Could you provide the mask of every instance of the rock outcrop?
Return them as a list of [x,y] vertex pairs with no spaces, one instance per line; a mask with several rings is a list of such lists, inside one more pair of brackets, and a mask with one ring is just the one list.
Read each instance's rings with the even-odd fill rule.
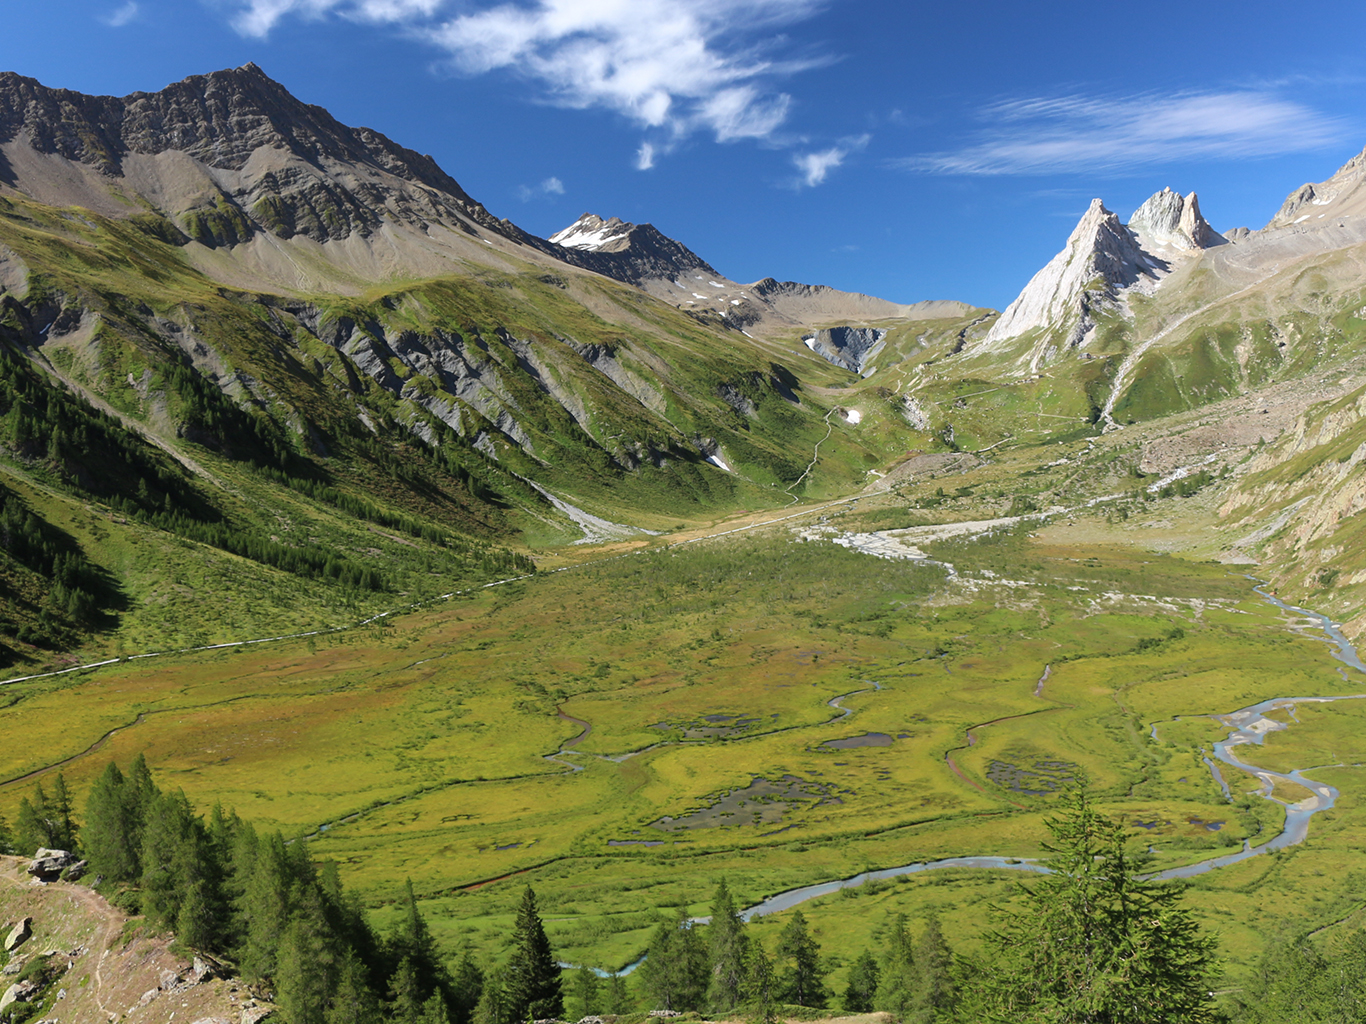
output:
[[802,338],[803,343],[812,351],[832,364],[866,376],[865,367],[882,350],[887,331],[879,328],[842,326],[823,329]]
[[1215,232],[1200,212],[1196,193],[1192,192],[1184,197],[1167,187],[1146,200],[1132,216],[1128,225],[1130,231],[1136,234],[1143,248],[1170,247],[1183,250],[1200,250],[1227,243],[1227,239]]
[[1366,215],[1366,149],[1344,164],[1330,179],[1320,183],[1307,183],[1289,195],[1280,209],[1267,224],[1264,231],[1301,224],[1317,227],[1317,222],[1336,217]]

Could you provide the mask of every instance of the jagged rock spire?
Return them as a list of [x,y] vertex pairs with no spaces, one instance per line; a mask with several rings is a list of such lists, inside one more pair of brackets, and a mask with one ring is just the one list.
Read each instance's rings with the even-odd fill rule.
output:
[[1200,213],[1197,194],[1193,192],[1184,197],[1168,188],[1164,188],[1144,202],[1130,219],[1128,227],[1139,236],[1141,242],[1158,247],[1164,246],[1190,250],[1199,250],[1226,243],[1226,239],[1216,233]]

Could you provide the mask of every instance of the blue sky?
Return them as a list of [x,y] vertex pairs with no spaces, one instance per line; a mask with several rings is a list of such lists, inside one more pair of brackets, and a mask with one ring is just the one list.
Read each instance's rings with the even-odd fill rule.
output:
[[1061,245],[1094,195],[1125,219],[1146,197],[1165,186],[1200,193],[1202,209],[1217,229],[1263,225],[1295,186],[1327,177],[1366,143],[1366,4],[1325,2],[1298,11],[1260,0],[1174,4],[895,2],[880,0],[214,0],[0,0],[7,41],[0,65],[56,87],[113,95],[158,88],[186,76],[254,61],[301,98],[433,156],[478,200],[536,234],[550,235],[585,211],[656,225],[739,282],[770,276],[866,292],[899,301],[949,297],[1001,308]]

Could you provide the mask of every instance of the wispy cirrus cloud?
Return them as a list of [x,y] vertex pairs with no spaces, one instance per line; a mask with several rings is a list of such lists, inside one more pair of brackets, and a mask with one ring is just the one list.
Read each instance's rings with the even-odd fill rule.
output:
[[445,52],[456,69],[470,75],[505,70],[535,84],[543,101],[571,108],[606,108],[622,115],[651,134],[636,161],[643,170],[679,140],[695,132],[709,132],[719,141],[770,138],[787,118],[792,99],[775,86],[782,77],[825,63],[821,58],[776,56],[786,43],[773,31],[815,15],[828,0],[523,0],[487,5],[431,0],[230,0],[237,9],[232,24],[245,35],[264,37],[289,17],[315,19],[333,16],[367,23],[391,25]]
[[99,19],[106,25],[113,28],[123,28],[138,18],[140,10],[137,0],[127,0],[129,1]]
[[1038,174],[1078,171],[1109,171],[1170,160],[1201,158],[1245,158],[1315,150],[1339,142],[1352,131],[1346,122],[1269,91],[1238,90],[1101,97],[1068,96],[1023,98],[994,103],[980,111],[987,127],[961,149],[907,158],[896,162],[906,169],[932,173],[977,175]]

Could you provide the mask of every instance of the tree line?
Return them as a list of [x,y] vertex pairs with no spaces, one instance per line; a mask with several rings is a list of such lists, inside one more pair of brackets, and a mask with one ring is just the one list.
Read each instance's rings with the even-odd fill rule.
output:
[[[570,978],[568,1007],[580,1015],[626,1012],[642,1001],[651,1008],[773,1023],[793,1007],[864,1012],[881,1009],[910,1024],[1213,1024],[1226,1019],[1239,1022],[1360,1020],[1366,941],[1359,935],[1339,952],[1305,940],[1273,949],[1258,981],[1225,1018],[1211,996],[1218,970],[1214,939],[1200,930],[1176,883],[1152,881],[1126,849],[1123,827],[1097,811],[1084,788],[1066,791],[1057,817],[1048,819],[1047,872],[1021,890],[1014,906],[996,907],[977,951],[954,951],[933,915],[917,929],[902,915],[850,964],[842,993],[828,985],[831,966],[801,911],[793,911],[774,942],[764,942],[738,908],[724,878],[716,887],[709,921],[692,920],[682,911],[653,930],[630,997],[624,976],[581,968]],[[112,763],[91,789],[80,824],[61,773],[21,802],[12,841],[24,854],[41,846],[82,849],[101,886],[188,946],[234,959],[244,977],[271,991],[287,1024],[369,1024],[384,1019],[409,1024],[515,1024],[564,1016],[566,991],[531,888],[524,892],[503,965],[484,970],[466,953],[452,964],[442,958],[408,885],[399,922],[386,936],[373,930],[355,897],[343,891],[335,864],[311,862],[305,843],[259,832],[236,815],[215,807],[205,820],[182,794],[160,791],[140,756],[125,774]],[[0,846],[12,840],[0,822]]]
[[259,833],[250,823],[216,805],[205,819],[182,793],[158,788],[141,754],[125,773],[112,762],[92,787],[78,824],[65,778],[58,772],[49,791],[39,782],[21,802],[12,832],[0,819],[0,847],[31,856],[39,847],[81,852],[96,886],[127,911],[144,914],[152,927],[174,932],[178,945],[230,959],[245,980],[271,995],[287,1024],[511,1024],[563,1014],[559,969],[541,922],[534,892],[528,887],[523,895],[504,967],[487,975],[467,952],[452,963],[442,957],[408,882],[397,925],[383,936],[372,927],[354,894],[345,893],[334,862],[313,863],[303,840],[288,842],[280,832]]

